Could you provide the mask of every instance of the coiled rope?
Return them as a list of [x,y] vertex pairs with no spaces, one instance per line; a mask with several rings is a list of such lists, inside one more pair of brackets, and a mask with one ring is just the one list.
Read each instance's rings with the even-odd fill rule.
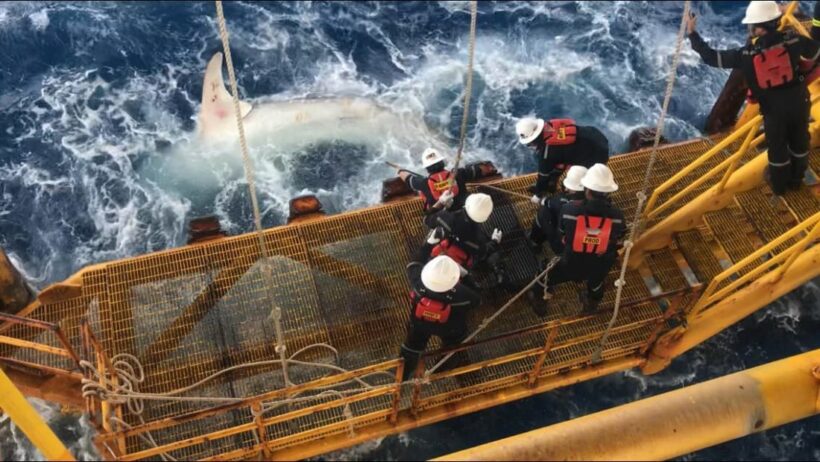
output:
[[683,42],[685,35],[686,24],[690,9],[690,1],[686,0],[677,37],[675,51],[667,79],[666,91],[657,125],[653,146],[643,181],[642,188],[637,194],[638,200],[628,239],[624,243],[624,252],[619,277],[615,282],[616,291],[613,314],[599,344],[593,354],[591,360],[593,364],[600,363],[603,349],[609,337],[611,330],[618,318],[623,288],[626,284],[625,275],[633,244],[642,231],[643,208],[645,204],[652,174],[657,156],[658,148],[665,124],[665,119],[673,90]]
[[248,186],[254,217],[254,223],[258,238],[261,255],[263,259],[262,271],[266,281],[265,286],[266,294],[271,303],[276,339],[275,351],[279,354],[286,386],[291,384],[287,369],[286,352],[286,346],[282,324],[282,309],[273,302],[274,298],[271,289],[272,270],[268,259],[269,255],[261,223],[261,218],[256,191],[253,163],[249,154],[241,112],[234,66],[233,66],[228,33],[221,0],[215,0],[219,31],[228,71],[234,109],[245,175]]

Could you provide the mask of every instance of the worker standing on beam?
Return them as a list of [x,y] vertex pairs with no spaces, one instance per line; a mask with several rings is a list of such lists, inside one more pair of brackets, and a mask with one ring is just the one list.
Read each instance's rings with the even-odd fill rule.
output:
[[[410,294],[411,306],[406,338],[401,346],[400,355],[404,360],[403,380],[410,378],[415,373],[419,360],[432,336],[441,338],[443,347],[458,345],[468,335],[466,320],[467,311],[480,305],[480,294],[473,288],[463,283],[462,277],[467,275],[467,271],[446,255],[440,255],[428,261],[431,249],[440,240],[435,235],[435,230],[431,230],[424,244],[415,257],[407,266],[407,274],[412,290]],[[464,352],[455,355],[446,367],[456,367],[465,361]]]
[[530,188],[532,203],[539,204],[545,195],[555,193],[559,179],[563,173],[573,165],[579,165],[588,168],[597,163],[607,164],[609,156],[609,143],[604,134],[593,126],[577,126],[572,119],[554,119],[547,121],[539,118],[525,117],[516,122],[516,132],[519,142],[534,151],[538,165],[538,174],[536,184]]
[[820,53],[817,42],[790,31],[777,31],[782,13],[775,1],[752,1],[747,8],[743,23],[748,24],[752,38],[751,42],[740,48],[725,50],[713,50],[696,31],[696,17],[692,14],[687,21],[687,31],[692,47],[708,65],[721,68],[741,68],[753,98],[758,101],[763,119],[767,145],[769,163],[766,175],[776,196],[782,196],[788,188],[799,189],[808,165],[810,99],[804,80],[804,73],[812,69]]
[[[608,194],[617,191],[618,186],[610,169],[602,164],[596,164],[590,168],[580,183],[585,189],[585,198],[581,201],[572,201],[562,207],[559,231],[563,234],[565,246],[559,261],[548,271],[546,292],[551,295],[556,285],[567,281],[586,282],[588,291],[582,295],[583,313],[589,314],[595,311],[604,294],[604,280],[616,261],[618,245],[625,234],[626,229],[623,212],[612,204]],[[543,289],[536,284],[529,292],[529,297],[535,312],[540,316],[546,316],[548,307],[547,302],[541,299]]]
[[589,170],[585,167],[576,165],[570,168],[562,183],[564,189],[563,193],[542,200],[542,204],[535,218],[529,237],[531,245],[538,255],[541,251],[542,245],[546,240],[555,255],[562,255],[564,244],[558,230],[560,219],[560,212],[563,206],[572,201],[580,201],[584,199],[584,188],[580,182]]
[[[424,210],[428,217],[440,210],[448,210],[457,211],[463,207],[467,196],[466,182],[480,178],[481,172],[479,165],[472,165],[465,168],[459,168],[456,172],[446,171],[446,161],[439,151],[433,148],[427,148],[422,155],[422,164],[429,174],[426,178],[403,169],[397,173],[410,189],[418,193],[424,202]],[[425,222],[431,221],[425,218]]]

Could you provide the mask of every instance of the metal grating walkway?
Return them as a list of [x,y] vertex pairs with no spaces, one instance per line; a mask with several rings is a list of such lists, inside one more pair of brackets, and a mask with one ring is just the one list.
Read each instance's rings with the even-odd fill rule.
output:
[[[42,306],[28,316],[58,324],[75,348],[80,351],[80,322],[86,318],[110,357],[123,352],[137,356],[145,366],[146,377],[140,391],[158,393],[189,386],[224,368],[276,358],[271,301],[281,307],[289,355],[318,342],[332,345],[340,351],[337,359],[323,348],[306,350],[298,359],[336,364],[352,371],[395,359],[404,336],[409,307],[405,265],[423,238],[421,202],[409,200],[328,217],[321,220],[266,230],[264,234],[271,255],[261,259],[255,235],[244,235],[99,265],[82,272],[80,296]],[[734,205],[705,215],[703,227],[676,234],[678,254],[666,248],[650,254],[641,270],[629,271],[623,299],[626,306],[602,355],[607,360],[636,356],[662,321],[662,306],[651,296],[691,290],[681,266],[689,266],[699,282],[705,283],[722,270],[722,248],[735,263],[800,220],[817,211],[816,188],[789,193],[781,209],[772,208],[763,189],[737,195]],[[547,317],[536,317],[523,297],[478,337],[479,345],[467,351],[470,362],[485,365],[456,378],[444,377],[423,388],[414,399],[418,410],[432,408],[519,383],[533,369],[545,344],[553,343],[536,376],[545,377],[587,366],[609,319],[609,312],[580,318],[579,285],[561,285]],[[264,425],[273,449],[289,447],[388,419],[392,402],[389,394],[360,399],[348,407],[334,405],[307,413],[308,405],[297,404],[273,412],[289,419]],[[234,409],[202,419],[192,419],[151,432],[159,446],[196,438],[166,451],[180,460],[205,458],[255,447],[254,416],[246,409]],[[529,250],[525,239],[536,209],[526,200],[487,190],[497,206],[486,228],[504,230],[503,254],[512,281],[526,284],[537,271],[538,260]],[[248,397],[279,390],[284,386],[278,364],[233,371],[181,396]],[[631,220],[649,151],[614,157],[610,164],[621,187],[613,198]],[[706,139],[662,147],[652,185],[657,186],[715,143]],[[146,400],[142,420],[155,423],[207,408],[213,404]],[[1,345],[0,356],[70,370],[72,362],[31,350]],[[469,317],[473,327],[513,295],[501,290],[486,290],[483,305]],[[52,334],[17,325],[3,335],[58,346]],[[126,458],[158,457],[144,439],[134,435],[124,438]],[[327,376],[327,370],[293,365],[290,379],[299,384]],[[498,181],[495,186],[523,193],[535,177],[530,175]],[[397,408],[406,409],[414,404],[410,393],[403,392]],[[132,427],[143,424],[138,417],[125,413],[124,418]],[[615,290],[607,290],[603,308],[612,307]],[[606,283],[611,287],[617,275],[614,268]],[[381,375],[373,384],[391,383]],[[220,437],[195,439],[216,432]],[[707,235],[719,239],[710,244]],[[479,283],[489,282],[479,274]]]

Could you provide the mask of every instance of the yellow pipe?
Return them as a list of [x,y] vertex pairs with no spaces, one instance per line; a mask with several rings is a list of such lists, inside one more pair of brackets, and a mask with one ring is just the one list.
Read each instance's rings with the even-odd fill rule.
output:
[[666,460],[820,413],[817,400],[820,389],[820,374],[815,376],[820,365],[820,349],[806,353],[582,417],[440,457],[433,460]]
[[687,317],[686,328],[679,327],[670,331],[659,338],[648,354],[647,362],[641,367],[644,374],[651,374],[662,370],[676,357],[697,346],[723,330],[812,279],[820,274],[820,245],[815,245],[798,256],[779,281],[776,272],[771,272],[720,301],[702,313],[690,313]]
[[732,160],[729,166],[718,185],[717,193],[722,192],[729,178],[735,171],[741,158],[746,154],[755,135],[756,130],[749,130],[739,150],[732,156]]
[[49,460],[60,460],[71,461],[76,460],[27,401],[6,375],[4,371],[0,368],[0,407],[25,434],[36,448]]

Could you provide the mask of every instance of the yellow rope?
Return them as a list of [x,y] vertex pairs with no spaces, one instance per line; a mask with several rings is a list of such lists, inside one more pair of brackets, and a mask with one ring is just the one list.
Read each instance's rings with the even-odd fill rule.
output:
[[285,359],[286,347],[281,321],[282,314],[280,306],[273,304],[274,299],[271,292],[272,283],[271,282],[272,274],[268,257],[269,256],[261,224],[261,217],[256,192],[253,164],[249,154],[240,107],[237,85],[230,48],[228,33],[221,0],[215,0],[216,6],[219,30],[225,56],[229,77],[241,151],[245,175],[248,185],[260,250],[263,260],[262,271],[266,279],[265,289],[272,306],[272,316],[274,321],[276,341],[275,350],[280,357],[284,379],[286,386],[291,384],[287,369],[287,363]]
[[675,52],[667,80],[667,86],[665,95],[656,129],[652,152],[649,159],[641,190],[637,194],[638,201],[635,211],[635,217],[632,222],[628,239],[624,243],[625,250],[618,280],[615,283],[616,291],[613,314],[597,348],[592,355],[591,362],[595,364],[600,362],[603,349],[609,337],[611,330],[618,318],[623,288],[625,284],[625,275],[633,244],[641,231],[643,207],[646,201],[652,173],[656,160],[659,144],[664,128],[666,115],[673,91],[683,40],[685,36],[686,22],[689,15],[690,1],[686,0],[684,4],[684,9],[677,37]]

